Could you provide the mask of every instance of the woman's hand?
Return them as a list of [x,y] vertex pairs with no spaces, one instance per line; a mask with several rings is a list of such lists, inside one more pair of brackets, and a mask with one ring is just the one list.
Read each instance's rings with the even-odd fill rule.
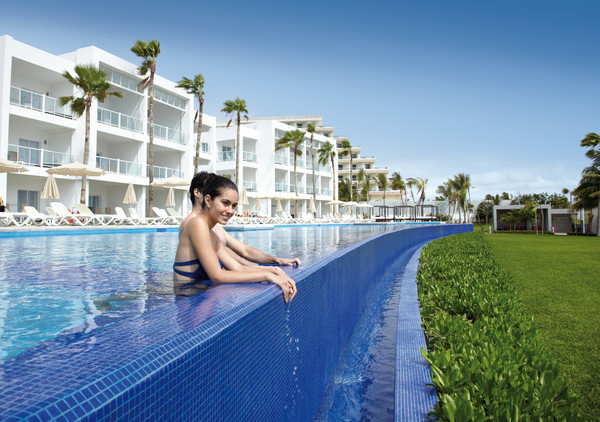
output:
[[271,282],[278,285],[282,290],[284,297],[284,301],[289,302],[293,299],[297,292],[296,283],[282,270],[276,267],[275,266],[275,271],[271,271],[266,274],[268,275],[267,279]]

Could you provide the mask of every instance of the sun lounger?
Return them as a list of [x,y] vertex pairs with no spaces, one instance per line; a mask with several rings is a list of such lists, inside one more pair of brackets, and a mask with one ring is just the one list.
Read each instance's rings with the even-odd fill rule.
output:
[[12,213],[6,209],[4,212],[0,212],[0,226],[9,226],[13,225],[18,226],[22,226],[27,225],[28,219],[25,213]]
[[164,209],[156,207],[153,207],[153,211],[157,216],[157,222],[160,224],[178,224],[181,222],[181,218],[177,218],[169,215],[167,213]]
[[58,225],[75,225],[84,226],[89,224],[93,222],[93,218],[88,215],[76,214],[72,214],[62,203],[58,202],[52,202],[51,205],[52,209],[57,215],[54,222]]
[[82,204],[78,204],[77,207],[81,215],[89,216],[92,218],[92,222],[97,225],[107,225],[115,221],[115,216],[107,214],[96,214],[91,211],[86,205]]
[[137,225],[141,223],[141,222],[135,219],[129,217],[125,214],[124,210],[120,207],[115,207],[116,216],[114,222],[117,224],[126,224]]
[[149,217],[148,218],[139,216],[136,209],[130,206],[129,211],[130,217],[136,221],[138,221],[138,224],[157,224],[157,219]]
[[32,224],[39,225],[45,225],[49,226],[51,225],[55,225],[55,222],[53,218],[38,211],[35,207],[31,206],[23,206],[24,210],[27,215],[29,220]]

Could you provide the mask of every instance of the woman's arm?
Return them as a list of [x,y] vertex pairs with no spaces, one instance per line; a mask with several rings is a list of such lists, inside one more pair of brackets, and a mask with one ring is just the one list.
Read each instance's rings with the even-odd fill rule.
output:
[[232,236],[223,229],[226,238],[227,246],[231,250],[247,260],[257,263],[265,264],[288,265],[301,265],[301,262],[299,258],[281,258],[270,255],[259,250],[249,246]]
[[[189,234],[191,243],[200,262],[212,282],[219,283],[234,283],[257,282],[267,281],[279,285],[283,292],[286,302],[291,300],[296,293],[296,287],[294,282],[287,275],[283,276],[283,270],[281,275],[275,273],[269,270],[261,270],[260,267],[243,267],[238,263],[224,250],[222,245],[216,235],[211,235],[208,225],[200,219],[194,219],[188,223]],[[219,258],[222,258],[222,262],[225,268],[233,268],[229,271],[224,269],[219,265]],[[248,271],[251,268],[256,268],[256,270]]]

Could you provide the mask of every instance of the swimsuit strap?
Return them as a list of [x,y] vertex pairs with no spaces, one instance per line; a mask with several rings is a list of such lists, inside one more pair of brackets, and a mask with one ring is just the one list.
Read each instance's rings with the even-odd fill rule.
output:
[[197,257],[196,259],[184,262],[176,262],[172,265],[175,266],[183,266],[199,264],[201,263]]

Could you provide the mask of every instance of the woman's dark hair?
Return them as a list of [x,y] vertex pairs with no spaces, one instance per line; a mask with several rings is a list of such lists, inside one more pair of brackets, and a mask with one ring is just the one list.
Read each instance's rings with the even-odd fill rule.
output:
[[202,193],[204,189],[206,182],[207,177],[212,174],[205,171],[201,171],[194,176],[191,182],[190,189],[189,188],[190,195],[190,199],[193,205],[195,204],[195,199],[194,190],[198,188],[198,191]]
[[[202,192],[203,197],[209,195],[213,199],[221,195],[225,189],[232,189],[238,192],[237,187],[234,182],[227,178],[213,173],[207,175],[205,180],[205,184],[204,188]],[[205,204],[203,200],[202,207],[204,208]]]

